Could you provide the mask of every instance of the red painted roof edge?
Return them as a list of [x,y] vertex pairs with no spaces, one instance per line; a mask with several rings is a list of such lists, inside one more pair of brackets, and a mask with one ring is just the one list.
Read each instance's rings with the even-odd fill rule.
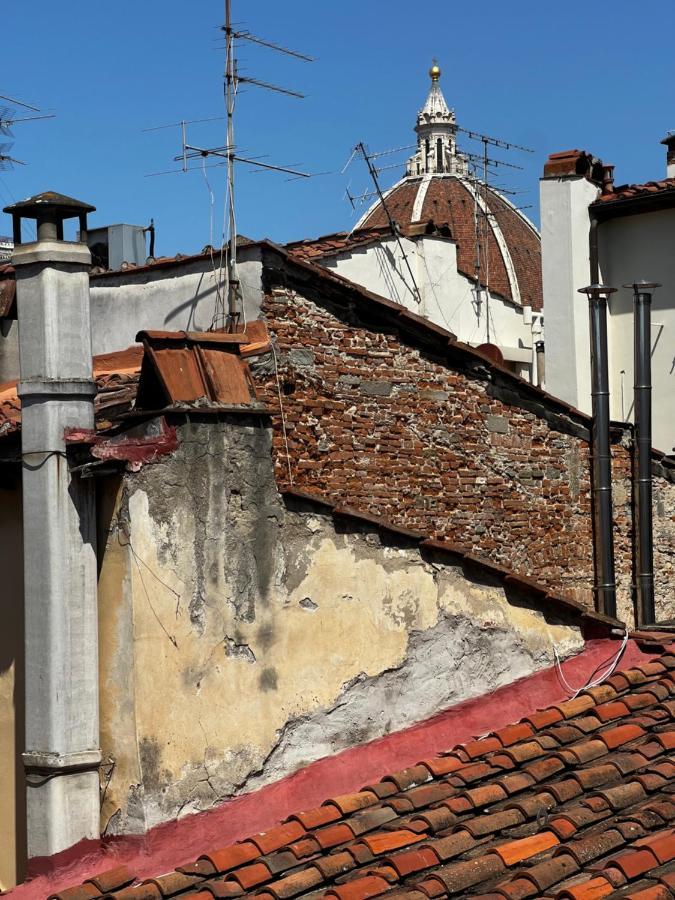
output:
[[[295,811],[320,804],[328,797],[354,791],[394,770],[415,764],[418,760],[500,728],[569,697],[557,667],[553,666],[512,682],[487,695],[466,700],[412,726],[318,760],[280,780],[251,793],[225,800],[217,807],[156,826],[143,835],[116,836],[82,842],[50,858],[33,859],[30,864],[30,880],[3,894],[15,900],[34,900],[73,885],[124,863],[139,878],[152,878],[200,856],[208,848],[222,846],[266,830]],[[582,651],[562,662],[562,671],[568,683],[585,683],[615,652],[615,643],[600,639],[587,641]],[[630,639],[623,654],[621,670],[660,655]]]

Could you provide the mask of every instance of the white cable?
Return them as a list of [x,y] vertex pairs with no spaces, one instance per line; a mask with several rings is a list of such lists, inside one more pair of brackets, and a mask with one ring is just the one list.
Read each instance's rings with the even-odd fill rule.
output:
[[616,656],[605,672],[595,679],[591,679],[584,685],[576,689],[570,685],[565,676],[562,667],[561,660],[555,645],[552,646],[557,670],[558,668],[559,677],[567,691],[571,694],[573,699],[585,690],[599,685],[612,675],[616,668],[626,648],[629,637],[627,628]]
[[290,458],[290,454],[287,435],[284,410],[277,362],[277,355],[274,340],[270,340],[270,345],[273,353],[276,381],[281,415],[282,429],[286,452],[287,465],[290,485],[293,486],[293,479]]
[[[206,157],[202,157],[202,172],[209,195],[210,202],[209,213],[209,253],[212,265],[216,294],[216,311],[222,304],[222,300],[220,288],[220,276],[216,269],[213,248],[214,205],[215,200],[213,191],[206,173]],[[212,328],[217,318],[217,312],[215,312],[212,321]]]

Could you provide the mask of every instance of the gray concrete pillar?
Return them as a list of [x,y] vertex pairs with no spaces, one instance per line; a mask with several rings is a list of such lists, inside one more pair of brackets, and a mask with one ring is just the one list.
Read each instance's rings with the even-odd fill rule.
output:
[[[88,271],[91,257],[86,245],[52,238],[16,246],[13,258],[17,278],[22,418],[24,541],[25,567],[26,749],[23,758],[26,773],[28,857],[50,856],[86,838],[99,837],[99,742],[95,503],[93,483],[70,474],[63,431],[67,427],[94,428],[93,398],[96,390],[92,372]],[[26,215],[25,204],[17,204],[21,215]]]

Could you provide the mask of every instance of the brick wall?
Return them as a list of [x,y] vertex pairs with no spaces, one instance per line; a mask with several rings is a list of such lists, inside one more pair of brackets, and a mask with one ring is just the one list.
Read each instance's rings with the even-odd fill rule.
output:
[[[287,287],[270,287],[262,309],[276,338],[278,372],[286,430],[285,441],[280,416],[275,416],[275,463],[278,482],[303,490],[325,494],[334,501],[386,517],[395,522],[451,541],[564,592],[576,599],[592,605],[593,558],[587,422],[582,416],[527,411],[528,403],[503,400],[485,364],[469,365],[434,347],[423,349],[403,324],[375,322],[365,305],[323,296],[321,289],[307,287],[300,293]],[[618,433],[614,447],[615,527],[620,617],[631,618],[631,460],[625,434]],[[661,616],[668,609],[674,566],[675,484],[657,478],[657,564]],[[270,408],[279,410],[278,385],[269,368],[255,372]]]

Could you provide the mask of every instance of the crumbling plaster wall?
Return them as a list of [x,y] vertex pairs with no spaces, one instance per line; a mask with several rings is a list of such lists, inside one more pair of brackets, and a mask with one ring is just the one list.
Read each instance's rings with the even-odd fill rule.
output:
[[210,807],[221,800],[282,777],[312,760],[407,726],[471,696],[478,695],[553,663],[553,644],[565,656],[583,645],[579,630],[506,597],[501,586],[468,580],[460,569],[422,558],[417,549],[405,545],[385,546],[370,525],[339,530],[328,515],[282,502],[273,479],[270,429],[257,418],[232,418],[179,426],[180,449],[171,457],[124,477],[115,502],[99,584],[101,615],[101,721],[105,793],[102,816],[106,833],[137,832],[178,815]]
[[[420,349],[419,342],[406,336],[405,325],[385,324],[346,299],[342,306],[309,283],[301,292],[271,285],[262,308],[277,343],[279,388],[274,367],[263,361],[253,367],[260,391],[275,412],[275,466],[278,480],[310,492],[319,491],[333,500],[450,541],[537,580],[593,607],[593,546],[588,422],[545,402],[524,402],[512,386],[491,378],[486,366],[470,369],[455,358]],[[632,624],[632,498],[630,433],[613,435],[614,526],[619,617]],[[675,573],[675,483],[657,475],[654,479],[656,606],[661,619],[675,615],[673,592]],[[281,393],[285,430],[279,414]]]

